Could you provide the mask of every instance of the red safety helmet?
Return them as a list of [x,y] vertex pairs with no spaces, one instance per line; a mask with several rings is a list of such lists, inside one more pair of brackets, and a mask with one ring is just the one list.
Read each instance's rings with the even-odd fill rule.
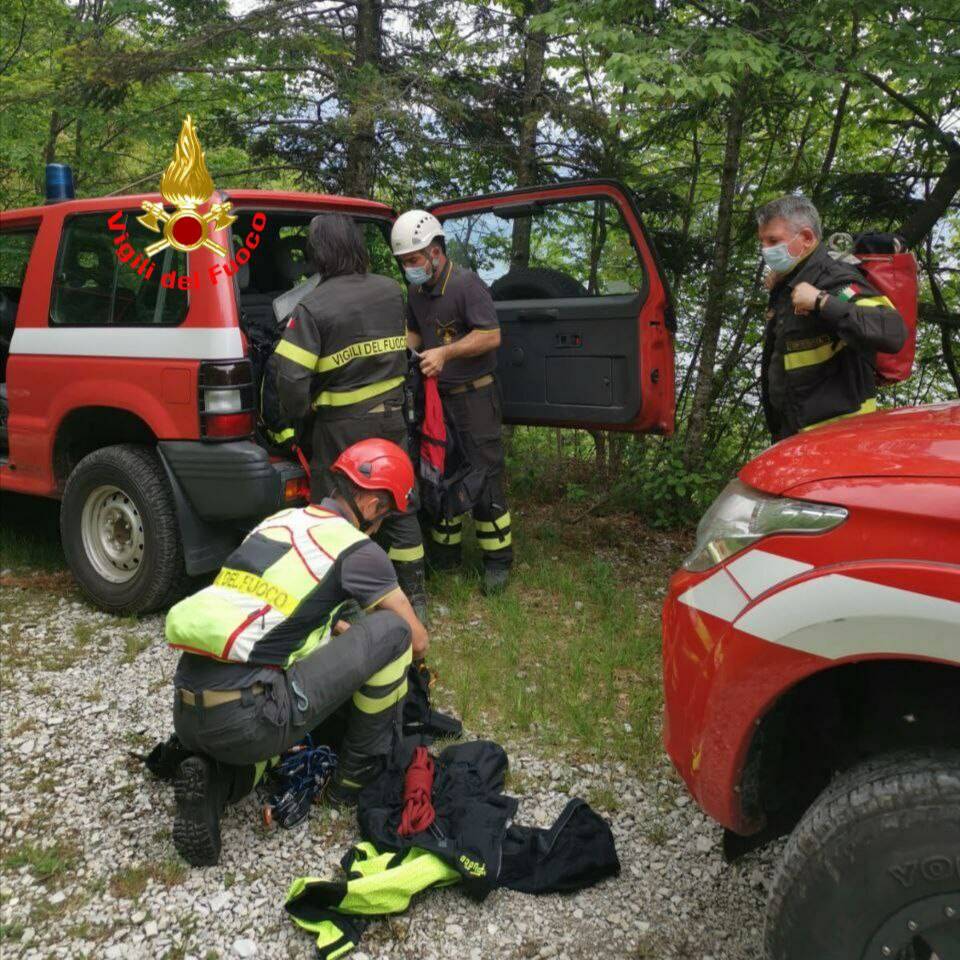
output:
[[407,454],[396,443],[380,438],[372,438],[355,443],[343,451],[331,467],[332,471],[342,473],[360,488],[373,491],[380,490],[388,491],[391,495],[397,510],[404,511],[408,508],[413,491],[415,480],[413,466]]

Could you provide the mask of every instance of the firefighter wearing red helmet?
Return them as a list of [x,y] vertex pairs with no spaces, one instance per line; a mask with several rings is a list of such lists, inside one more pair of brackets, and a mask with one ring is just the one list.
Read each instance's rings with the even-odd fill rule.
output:
[[[388,516],[408,509],[415,484],[409,456],[397,445],[384,439],[368,439],[348,447],[333,464],[334,493],[315,505],[284,510],[258,524],[229,558],[211,585],[174,605],[165,621],[168,644],[182,652],[175,676],[174,727],[183,747],[195,754],[181,763],[175,780],[176,808],[173,836],[178,853],[194,866],[217,864],[220,851],[219,819],[225,805],[248,795],[272,759],[289,749],[345,702],[350,712],[336,773],[325,795],[334,805],[352,805],[361,787],[379,773],[399,725],[410,662],[425,655],[429,636],[402,590],[386,552],[370,538]],[[340,619],[341,607],[351,599],[368,613],[351,625]]]

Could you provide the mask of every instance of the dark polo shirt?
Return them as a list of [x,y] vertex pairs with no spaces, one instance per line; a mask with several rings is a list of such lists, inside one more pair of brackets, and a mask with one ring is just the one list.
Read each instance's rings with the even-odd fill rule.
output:
[[[408,328],[422,336],[424,350],[455,342],[473,330],[499,331],[497,315],[489,289],[474,271],[455,265],[448,260],[442,273],[432,285],[408,286],[407,320]],[[440,386],[450,386],[472,381],[494,372],[496,365],[496,349],[492,347],[488,352],[470,358],[456,358],[446,362],[440,376]]]

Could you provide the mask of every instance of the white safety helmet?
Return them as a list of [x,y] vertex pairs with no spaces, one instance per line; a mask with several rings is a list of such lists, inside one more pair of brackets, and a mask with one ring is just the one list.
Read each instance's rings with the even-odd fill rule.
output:
[[398,257],[421,250],[426,247],[437,237],[445,238],[443,227],[436,217],[424,210],[411,210],[400,215],[393,225],[391,233],[391,245],[393,254]]

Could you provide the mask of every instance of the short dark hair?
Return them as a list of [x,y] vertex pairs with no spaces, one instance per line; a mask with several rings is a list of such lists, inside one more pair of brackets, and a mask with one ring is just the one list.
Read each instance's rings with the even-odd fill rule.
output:
[[323,278],[352,274],[365,274],[369,268],[369,255],[357,224],[350,218],[342,214],[326,213],[313,217],[309,229],[309,246],[316,268]]

